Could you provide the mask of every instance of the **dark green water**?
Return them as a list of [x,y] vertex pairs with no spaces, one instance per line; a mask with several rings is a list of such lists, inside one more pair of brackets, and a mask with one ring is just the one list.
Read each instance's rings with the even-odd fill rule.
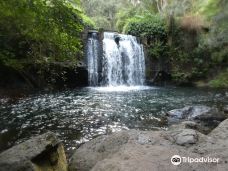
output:
[[198,105],[200,104],[219,107],[228,103],[228,93],[224,91],[206,90],[200,90],[189,88],[153,88],[143,87],[129,90],[122,87],[115,91],[111,89],[100,89],[86,88],[47,94],[37,94],[26,97],[13,102],[8,99],[0,99],[0,151],[8,148],[13,145],[24,141],[33,135],[37,135],[45,132],[49,130],[55,132],[65,144],[67,150],[69,151],[75,148],[80,144],[89,140],[99,135],[126,129],[138,129],[143,130],[162,129],[166,129],[167,125],[165,114],[166,111],[177,108],[181,108],[188,105]]

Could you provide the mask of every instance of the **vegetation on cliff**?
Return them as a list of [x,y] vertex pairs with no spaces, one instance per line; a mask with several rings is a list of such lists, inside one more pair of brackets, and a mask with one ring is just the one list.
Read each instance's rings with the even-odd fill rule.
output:
[[57,64],[64,63],[64,67],[74,67],[82,56],[83,51],[81,34],[84,29],[84,27],[93,26],[93,22],[84,13],[79,0],[19,0],[2,0],[0,3],[0,67],[0,75],[2,78],[1,84],[5,86],[4,82],[9,79],[4,73],[12,73],[13,75],[11,79],[16,79],[17,75],[19,74],[27,84],[42,84],[39,82],[45,82],[44,84],[52,82],[55,82],[57,77],[61,77],[65,74],[65,70],[55,65]]
[[[170,72],[173,81],[179,84],[188,84],[200,80],[204,80],[208,81],[207,85],[214,87],[227,87],[227,77],[224,77],[228,63],[227,49],[228,37],[228,25],[227,20],[228,14],[227,10],[228,4],[226,0],[198,0],[194,1],[190,0],[181,1],[177,0],[127,0],[129,1],[112,0],[107,2],[103,0],[97,0],[92,3],[88,0],[83,2],[83,6],[88,15],[93,16],[94,21],[96,21],[98,28],[110,29],[129,34],[141,37],[150,57],[154,61],[164,61],[158,64],[169,64],[171,69]],[[99,10],[93,8],[95,4],[99,4]],[[223,82],[223,84],[216,84],[219,82]],[[103,21],[106,21],[104,25],[102,25]],[[210,80],[217,80],[215,85],[215,81]]]
[[[22,0],[18,1],[14,0],[2,0],[0,3],[0,65],[14,69],[26,77],[23,73],[30,67],[36,65],[37,71],[40,75],[50,75],[45,71],[50,70],[50,64],[61,62],[66,63],[70,66],[75,66],[82,55],[83,51],[81,34],[85,27],[102,28],[109,30],[114,30],[140,37],[148,52],[148,55],[155,63],[157,60],[159,65],[169,65],[170,70],[169,73],[172,77],[173,81],[179,84],[188,83],[192,83],[199,80],[206,80],[208,85],[214,87],[227,87],[227,78],[228,52],[227,48],[228,40],[228,25],[227,20],[228,14],[227,10],[228,4],[226,0],[186,0],[182,1],[176,0],[111,0],[109,1],[103,0]],[[55,78],[55,70],[48,73],[54,73],[51,77]],[[162,70],[162,66],[158,67]]]
[[90,24],[80,8],[80,2],[77,0],[72,1],[60,0],[19,0],[21,1],[13,0],[4,0],[0,2],[0,23],[1,27],[0,32],[1,39],[0,52],[0,60],[1,64],[10,66],[18,69],[22,69],[25,63],[43,63],[53,61],[67,61],[75,63],[82,52],[82,47],[80,35],[85,25]]

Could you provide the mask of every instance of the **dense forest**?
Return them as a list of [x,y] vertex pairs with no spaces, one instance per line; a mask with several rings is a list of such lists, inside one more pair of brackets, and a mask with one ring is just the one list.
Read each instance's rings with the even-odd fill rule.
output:
[[222,87],[228,87],[228,72],[227,68],[228,56],[228,10],[228,2],[225,0],[159,0],[98,0],[43,0],[2,0],[0,3],[0,42],[0,63],[2,70],[11,69],[17,72],[31,84],[33,83],[31,75],[29,78],[31,70],[44,77],[48,74],[46,80],[55,82],[54,78],[60,75],[64,75],[64,71],[56,71],[56,68],[50,70],[50,65],[58,63],[63,63],[70,67],[75,67],[83,56],[83,46],[82,33],[85,28],[111,30],[140,37],[141,40],[147,52],[147,56],[153,61],[159,64],[160,70],[165,70],[165,67],[169,67],[169,73],[174,83],[181,84],[195,84],[199,86]]

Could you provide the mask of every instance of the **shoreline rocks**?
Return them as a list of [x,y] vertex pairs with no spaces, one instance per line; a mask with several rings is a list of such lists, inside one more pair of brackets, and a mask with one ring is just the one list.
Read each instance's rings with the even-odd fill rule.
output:
[[[176,109],[169,112],[169,117],[182,121],[175,125],[171,125],[168,130],[152,131],[148,131],[130,130],[114,133],[110,135],[102,135],[84,144],[77,149],[69,161],[69,169],[66,158],[63,145],[51,131],[47,133],[33,138],[25,142],[15,146],[5,151],[0,154],[0,171],[17,171],[21,170],[26,171],[89,171],[128,171],[143,170],[182,171],[203,170],[212,171],[217,170],[226,171],[228,167],[228,119],[224,120],[214,129],[206,135],[202,133],[207,128],[202,128],[209,121],[215,121],[219,122],[227,117],[225,113],[219,113],[217,109],[204,106],[189,106],[181,109]],[[219,158],[219,163],[190,163],[184,162],[177,166],[171,164],[171,157],[177,155],[184,157],[198,158],[207,157]]]
[[35,137],[34,137],[29,140],[15,146],[1,153],[0,154],[0,171],[67,171],[68,167],[63,145],[62,144],[52,132],[46,132],[48,133]]
[[[167,131],[140,131],[134,130],[124,131],[108,135],[101,136],[81,146],[72,157],[69,164],[69,171],[86,171],[90,170],[95,171],[122,171],[145,170],[179,171],[184,170],[188,171],[197,170],[205,170],[210,171],[219,170],[223,171],[227,170],[228,166],[228,119],[224,121],[208,135],[205,135],[195,130],[187,128],[179,127],[178,126]],[[211,156],[212,157],[219,158],[219,163],[190,163],[184,162],[177,166],[174,166],[171,162],[171,157],[174,155],[179,155],[183,157],[199,158]],[[185,123],[185,125],[196,126],[192,123]]]
[[223,111],[220,111],[216,108],[206,106],[202,105],[198,105],[196,106],[187,106],[183,108],[179,109],[174,109],[170,111],[167,112],[168,119],[168,123],[173,127],[172,123],[173,124],[175,125],[175,124],[180,126],[182,123],[180,122],[193,122],[195,123],[191,126],[188,127],[192,128],[191,127],[205,134],[207,134],[216,127],[217,127],[219,123],[228,118],[228,114]]

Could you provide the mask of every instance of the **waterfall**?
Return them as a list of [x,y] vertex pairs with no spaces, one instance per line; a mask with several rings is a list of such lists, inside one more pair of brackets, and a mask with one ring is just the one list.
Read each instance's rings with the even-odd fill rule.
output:
[[[99,42],[97,33],[92,33],[88,39],[87,54],[88,65],[89,83],[90,86],[99,86],[97,85],[106,86],[123,86],[121,85],[134,86],[143,85],[145,76],[145,61],[144,57],[143,46],[139,43],[137,41],[136,37],[129,35],[120,34],[108,32],[105,32],[103,42],[103,53],[101,57],[99,54]],[[100,70],[98,69],[100,66]]]
[[97,86],[98,84],[98,64],[99,50],[99,46],[98,33],[94,33],[96,32],[92,33],[89,36],[87,44],[87,59],[88,73],[88,77],[89,85],[92,86]]
[[143,49],[142,45],[137,42],[136,37],[129,35],[118,34],[106,32],[104,34],[103,44],[102,77],[102,84],[104,85],[113,86],[126,85],[130,86],[143,85],[145,76],[145,62]]

